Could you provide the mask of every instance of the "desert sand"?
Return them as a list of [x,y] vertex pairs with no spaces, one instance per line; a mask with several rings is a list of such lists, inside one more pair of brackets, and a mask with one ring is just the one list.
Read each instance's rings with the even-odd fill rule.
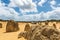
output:
[[5,33],[6,31],[6,26],[7,22],[0,22],[0,23],[4,24],[2,26],[2,28],[0,28],[0,40],[26,40],[23,38],[18,39],[18,34],[23,31],[24,31],[24,27],[26,23],[18,23],[19,25],[20,30],[16,32],[13,32]]
[[[27,40],[23,38],[18,39],[18,35],[19,33],[24,31],[24,26],[25,28],[26,23],[18,23],[19,27],[19,31],[15,32],[4,33],[6,32],[6,28],[7,22],[1,22],[0,20],[0,23],[2,23],[2,28],[0,28],[0,40]],[[60,23],[56,24],[56,22],[53,22],[55,23],[58,30],[60,31],[59,27],[60,29]],[[49,22],[49,24],[51,27],[53,23],[52,22]],[[43,22],[42,24],[44,24]]]

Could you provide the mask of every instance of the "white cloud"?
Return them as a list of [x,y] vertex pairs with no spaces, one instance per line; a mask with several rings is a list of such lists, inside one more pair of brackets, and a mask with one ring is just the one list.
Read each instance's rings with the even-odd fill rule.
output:
[[41,6],[48,0],[42,0],[37,4],[40,6]]
[[1,2],[0,5],[1,6],[2,6]]
[[52,0],[50,3],[51,8],[53,9],[57,8],[54,6],[56,5],[56,1],[54,0]]
[[55,10],[57,8],[59,8],[60,4],[56,4],[58,3],[54,0],[52,0],[50,3],[51,8]]
[[46,14],[45,12],[45,16],[48,18],[46,19],[60,19],[60,8],[56,8],[55,10],[47,12]]
[[24,20],[27,21],[40,21],[47,20],[56,19],[56,20],[60,19],[60,8],[56,8],[55,10],[51,11],[44,13],[46,12],[42,12],[38,14],[28,15],[21,16],[20,19],[24,21]]
[[15,5],[14,0],[10,0],[10,2],[8,6],[11,7],[16,7],[16,3]]
[[[60,19],[60,8],[56,8],[55,10],[47,12],[48,13],[41,12],[43,13],[37,14],[35,14],[31,15],[33,14],[29,15],[17,16],[20,15],[16,13],[13,9],[9,9],[9,11],[5,9],[7,8],[0,8],[1,12],[0,13],[1,18],[2,18],[6,17],[8,20],[8,18],[11,19],[13,18],[14,20],[21,21],[36,21],[43,20],[56,19]],[[3,16],[4,16],[5,17],[3,17]]]
[[[55,7],[54,10],[45,13],[45,12],[42,12],[38,14],[38,13],[37,14],[31,14],[31,15],[22,15],[22,16],[19,16],[19,13],[17,13],[13,8],[10,8],[11,7],[19,6],[20,7],[22,12],[30,12],[30,11],[35,11],[36,10],[36,4],[35,3],[32,3],[32,1],[30,0],[27,1],[27,0],[21,0],[22,3],[20,4],[20,2],[18,2],[18,1],[20,1],[20,0],[17,1],[17,0],[14,1],[14,6],[5,7],[4,4],[1,3],[0,1],[0,19],[13,19],[13,20],[17,20],[17,21],[39,21],[39,20],[60,19],[60,7]],[[12,5],[13,3],[9,5]],[[17,4],[16,2],[18,2]],[[53,4],[50,4],[53,5]],[[32,5],[34,5],[32,6]],[[52,2],[51,2],[52,3]],[[55,4],[54,4],[55,5]],[[54,6],[53,6],[54,7]]]
[[1,3],[1,0],[0,1],[0,7],[6,5],[3,3]]
[[37,8],[35,7],[37,7],[35,3],[33,2],[31,1],[33,0],[9,0],[11,1],[9,5],[7,6],[12,7],[18,6],[21,10],[19,10],[23,13],[28,12],[37,12]]
[[19,15],[14,9],[2,6],[0,8],[0,19],[5,19],[6,20],[11,19],[15,20],[20,17],[17,15]]
[[57,8],[52,11],[51,11],[44,13],[43,12],[43,16],[46,20],[55,19],[60,19],[60,8],[58,6]]
[[52,5],[55,5],[57,3],[55,2],[57,1],[53,0],[49,3]]

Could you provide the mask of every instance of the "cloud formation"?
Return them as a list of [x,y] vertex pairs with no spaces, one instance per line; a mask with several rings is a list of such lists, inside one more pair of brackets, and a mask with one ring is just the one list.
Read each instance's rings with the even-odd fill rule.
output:
[[[32,3],[32,0],[10,0],[10,2],[7,8],[4,3],[1,3],[1,0],[0,1],[0,19],[5,19],[5,20],[9,19],[7,20],[12,19],[18,21],[40,21],[45,20],[56,19],[60,19],[60,7],[57,6],[56,8],[56,2],[57,1],[53,0],[49,2],[51,7],[51,8],[54,10],[45,12],[43,11],[39,13],[38,11],[37,6],[38,5],[42,7],[43,5],[47,0],[42,0],[37,4],[36,5],[33,1]],[[12,8],[14,7],[19,7],[19,9],[20,13],[19,13]],[[36,14],[32,13],[34,14],[28,14],[30,15],[24,14],[27,12],[37,12]],[[22,13],[24,15],[19,15]]]
[[41,0],[38,4],[39,6],[43,6],[43,4],[48,0]]
[[60,8],[56,8],[55,10],[51,11],[44,13],[46,12],[41,12],[40,14],[30,15],[26,15],[22,16],[22,19],[25,19],[26,22],[26,20],[29,21],[41,21],[54,19],[60,19]]
[[22,10],[19,11],[24,12],[37,12],[37,8],[35,7],[37,7],[35,3],[32,2],[32,0],[11,0],[10,5],[9,3],[10,8],[12,4],[12,8],[14,5],[14,7],[17,6]]
[[10,19],[15,20],[17,19],[19,14],[13,9],[11,8],[0,6],[0,19],[8,20],[12,20]]

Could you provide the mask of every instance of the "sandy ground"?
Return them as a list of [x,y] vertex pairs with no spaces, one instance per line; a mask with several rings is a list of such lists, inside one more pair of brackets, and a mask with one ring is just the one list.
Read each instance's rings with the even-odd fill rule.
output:
[[19,26],[20,30],[16,32],[4,33],[6,30],[6,26],[7,22],[0,22],[0,23],[4,24],[3,25],[2,24],[3,28],[0,28],[0,40],[26,40],[23,38],[18,39],[18,34],[23,31],[24,31],[24,27],[26,23],[22,24],[23,23],[19,23]]
[[[7,22],[0,22],[0,23],[4,24],[2,26],[2,28],[0,28],[0,40],[27,40],[23,38],[18,39],[18,34],[23,31],[24,31],[24,26],[25,28],[26,23],[18,23],[20,30],[16,32],[4,33],[6,30],[6,26]],[[60,31],[59,27],[60,29],[60,23],[58,23],[57,25],[56,23],[57,29],[59,29]],[[51,27],[53,23],[50,22],[49,24]]]

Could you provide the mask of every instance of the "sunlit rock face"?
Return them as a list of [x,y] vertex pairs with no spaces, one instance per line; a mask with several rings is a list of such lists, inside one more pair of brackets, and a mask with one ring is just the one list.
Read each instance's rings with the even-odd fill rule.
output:
[[[49,23],[47,21],[44,26],[44,28],[42,24],[42,27],[39,23],[39,25],[34,25],[36,26],[32,25],[31,24],[30,29],[27,33],[27,31],[19,33],[18,38],[24,37],[25,39],[30,40],[60,40],[60,31],[58,31],[57,27],[56,29],[56,24],[53,23],[52,26],[49,26]],[[28,25],[27,27],[29,27]],[[25,29],[26,29],[26,28],[25,27]],[[28,29],[27,28],[27,30],[28,30]]]
[[25,26],[24,32],[25,31],[29,31],[30,29],[30,25],[27,23]]
[[13,20],[9,20],[6,27],[6,32],[14,32],[19,30],[18,23]]
[[2,28],[2,24],[0,22],[0,28]]

